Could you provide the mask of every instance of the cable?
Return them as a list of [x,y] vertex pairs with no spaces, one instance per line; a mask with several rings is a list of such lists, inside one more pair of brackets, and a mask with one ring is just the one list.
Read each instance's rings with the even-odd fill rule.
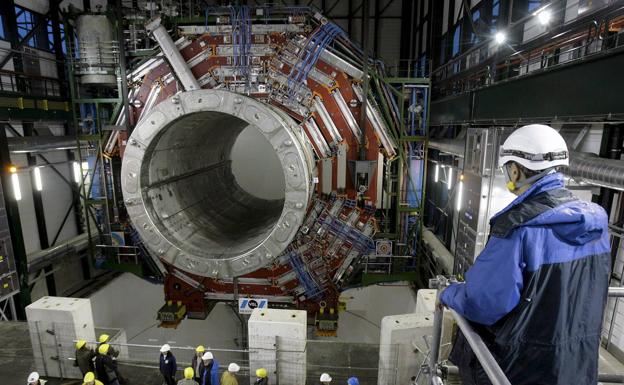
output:
[[380,325],[378,325],[375,323],[371,321],[365,317],[362,316],[347,310],[343,311],[346,313],[348,313],[365,321],[371,324],[379,329],[381,329]]
[[143,333],[154,327],[159,325],[160,323],[161,322],[156,322],[156,323],[149,326],[143,329],[139,332],[131,337],[127,339],[127,341],[131,341],[133,339],[137,337]]

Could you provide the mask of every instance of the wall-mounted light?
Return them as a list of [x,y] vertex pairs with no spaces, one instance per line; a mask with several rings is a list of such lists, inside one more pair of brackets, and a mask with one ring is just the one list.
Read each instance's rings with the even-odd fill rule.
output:
[[497,32],[494,37],[495,42],[500,45],[501,44],[502,44],[506,41],[507,37],[506,37],[505,33],[501,32]]
[[16,201],[20,201],[22,198],[21,189],[19,183],[19,178],[17,173],[17,169],[15,166],[11,166],[10,168],[9,166],[9,171],[11,174],[11,183],[13,187],[14,197]]
[[464,184],[463,179],[463,175],[460,175],[460,179],[458,187],[458,191],[456,199],[456,210],[459,212],[461,210],[463,197],[463,190]]
[[80,184],[81,182],[82,175],[80,166],[78,162],[74,161],[73,164],[73,169],[74,179],[77,184]]
[[38,191],[42,191],[43,186],[42,185],[42,180],[40,167],[35,167],[33,173],[34,171],[34,179],[35,189]]
[[436,184],[439,180],[439,173],[440,165],[438,164],[436,164],[435,169],[434,177],[434,181]]
[[447,187],[449,191],[452,187],[453,178],[452,180],[453,173],[453,169],[452,167],[448,167],[447,182]]
[[548,25],[551,20],[552,16],[551,10],[545,9],[540,11],[536,14],[539,23],[543,26],[544,26]]

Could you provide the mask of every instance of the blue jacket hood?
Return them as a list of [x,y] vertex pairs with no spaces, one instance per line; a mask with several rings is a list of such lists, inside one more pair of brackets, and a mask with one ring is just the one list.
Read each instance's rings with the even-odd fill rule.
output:
[[595,204],[579,200],[564,204],[546,212],[526,223],[527,226],[536,225],[549,225],[557,236],[568,243],[575,245],[582,245],[600,238],[608,226],[608,218],[606,213],[603,208]]
[[[580,200],[576,200],[556,207],[526,222],[522,226],[541,226],[546,225],[550,226],[558,237],[568,243],[576,245],[582,245],[599,238],[608,226],[608,220],[606,212],[598,205]],[[554,173],[545,176],[534,184],[525,192],[519,196],[504,209],[492,218],[491,223],[500,215],[521,204],[531,197],[550,190],[564,188],[563,174],[559,173]]]

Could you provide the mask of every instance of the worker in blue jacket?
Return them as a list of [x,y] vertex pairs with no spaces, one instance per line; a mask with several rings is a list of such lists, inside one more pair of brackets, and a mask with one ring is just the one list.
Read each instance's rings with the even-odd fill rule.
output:
[[[579,200],[564,188],[564,180],[557,168],[568,165],[569,155],[565,141],[553,128],[543,125],[528,125],[515,130],[504,143],[500,151],[499,165],[503,167],[510,190],[518,197],[490,220],[490,240],[465,276],[465,283],[452,284],[441,293],[441,302],[471,321],[512,385],[595,385],[597,381],[597,363],[604,307],[606,303],[611,261],[607,214],[600,206]],[[461,332],[457,337],[450,359],[459,367],[463,385],[487,385],[491,383]]]
[[220,385],[219,370],[219,362],[214,358],[212,353],[207,351],[203,354],[202,359],[202,363],[200,381],[200,385]]
[[164,344],[159,351],[161,352],[160,359],[160,366],[159,364],[160,371],[165,381],[166,385],[176,385],[176,379],[177,365],[176,360],[174,356],[171,352],[171,348],[169,344]]

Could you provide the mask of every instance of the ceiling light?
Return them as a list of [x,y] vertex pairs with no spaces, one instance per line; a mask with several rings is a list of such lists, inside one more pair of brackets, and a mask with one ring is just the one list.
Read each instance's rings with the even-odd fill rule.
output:
[[80,166],[78,162],[74,161],[73,164],[73,169],[74,179],[77,184],[80,184],[81,182],[82,177],[81,174],[81,170]]
[[448,169],[447,180],[447,187],[449,191],[452,187],[453,178],[452,180],[453,173],[453,170],[450,166]]
[[548,25],[552,17],[550,10],[546,9],[538,13],[537,16],[536,16],[540,24],[544,26]]
[[497,32],[494,37],[495,41],[497,44],[501,44],[505,42],[506,40],[506,35],[502,32]]
[[35,169],[34,167],[34,179],[35,189],[38,191],[42,191],[42,183],[41,172],[40,167],[36,167]]
[[17,200],[15,201],[19,201],[23,198],[22,197],[21,191],[19,183],[19,178],[17,173],[13,173],[11,176],[11,183],[13,187],[14,197]]

